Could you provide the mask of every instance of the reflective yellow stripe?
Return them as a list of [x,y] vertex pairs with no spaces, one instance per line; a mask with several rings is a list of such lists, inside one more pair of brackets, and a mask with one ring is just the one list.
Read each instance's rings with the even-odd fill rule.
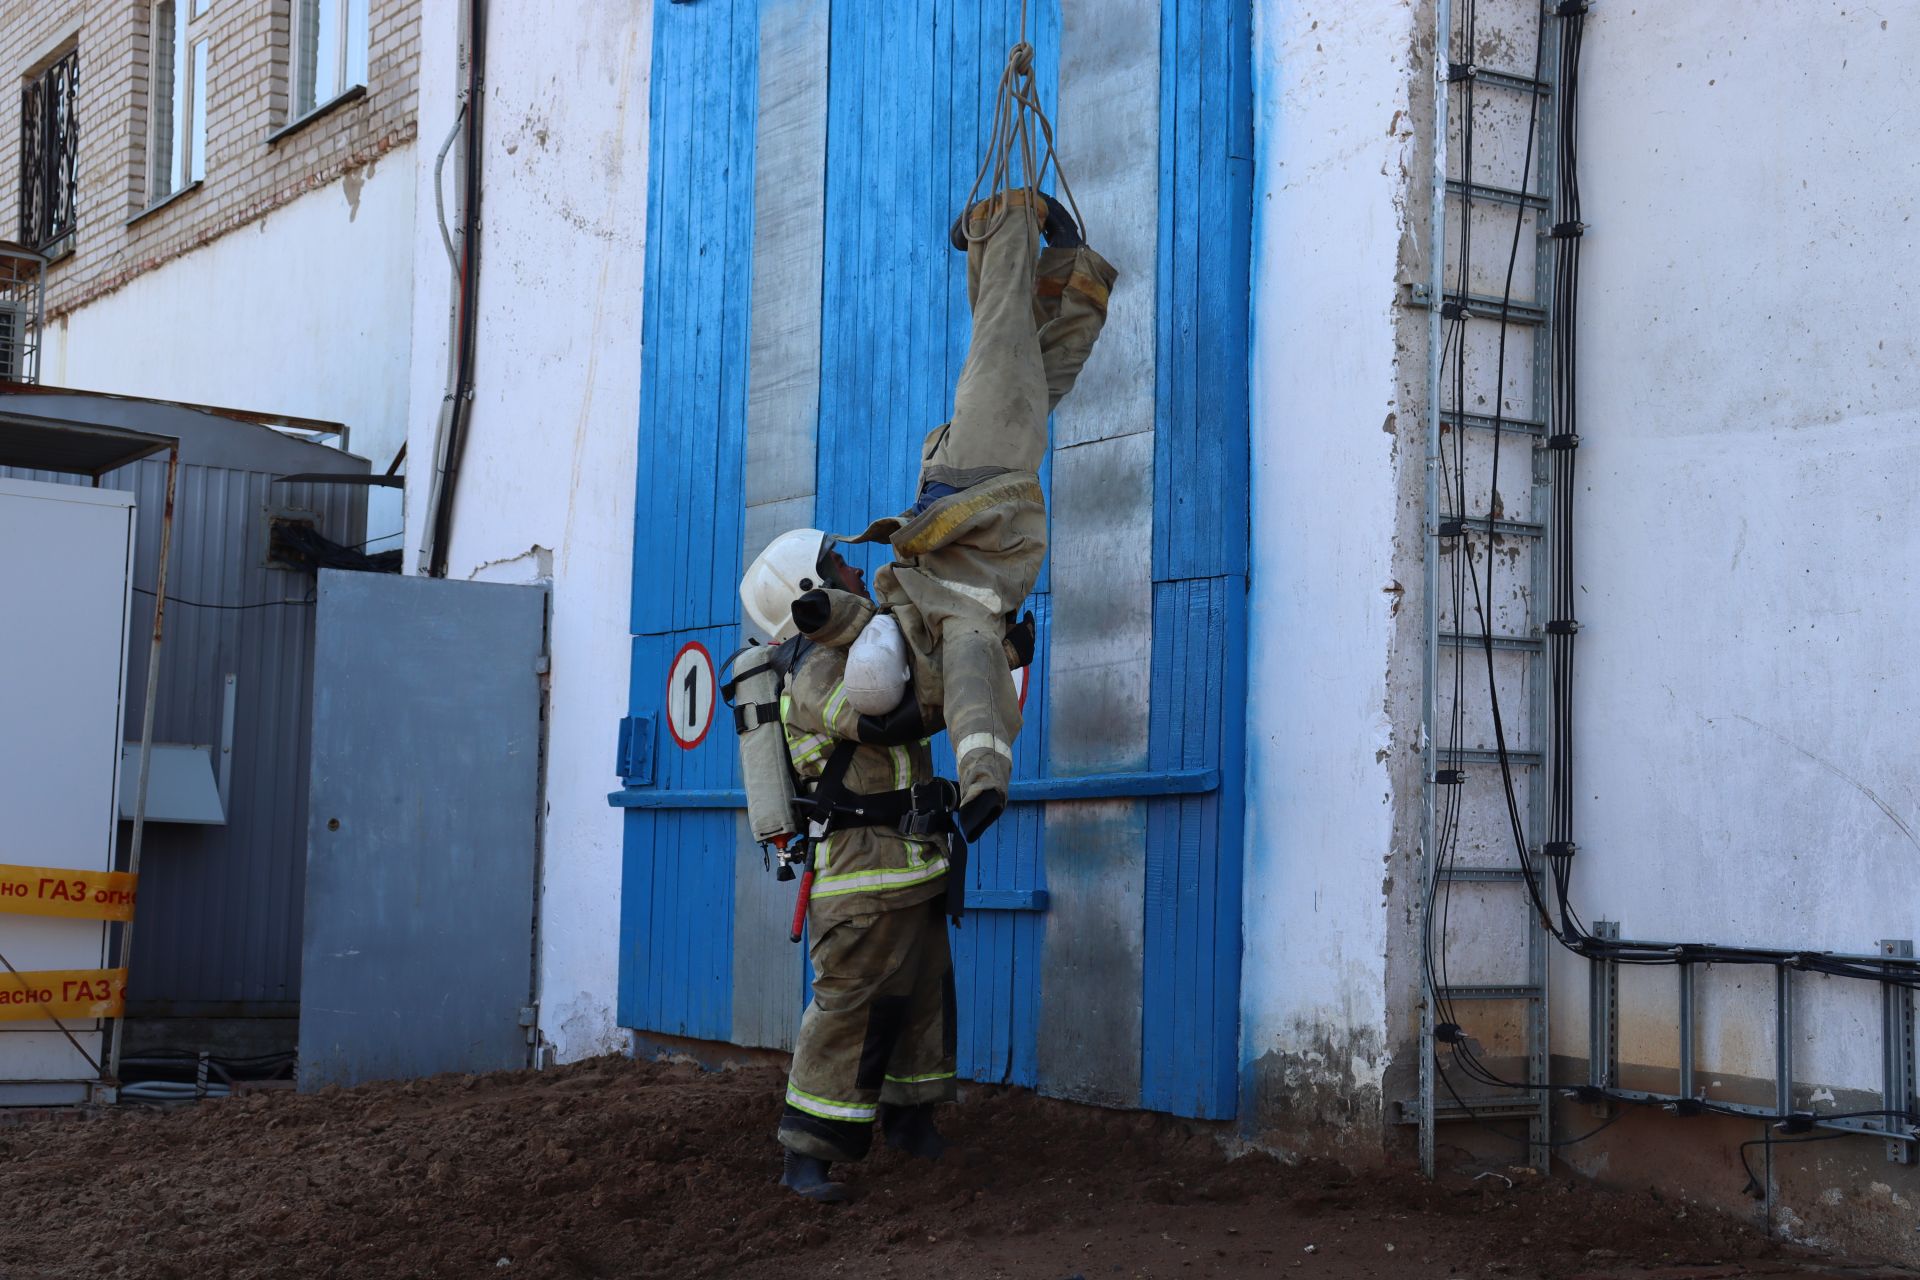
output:
[[829,859],[831,844],[830,838],[822,840],[817,846],[815,853],[815,865],[816,873],[825,872],[829,865]]
[[888,1074],[883,1078],[888,1082],[900,1084],[910,1084],[930,1082],[955,1078],[956,1073],[951,1071],[904,1077],[900,1077]]
[[797,1109],[820,1118],[845,1121],[870,1121],[874,1119],[877,1109],[875,1104],[865,1104],[824,1099],[800,1090],[789,1081],[786,1101]]
[[915,886],[937,878],[947,871],[947,861],[942,857],[918,866],[903,868],[843,873],[839,875],[817,877],[812,897],[817,899],[854,893],[871,892]]
[[[891,746],[889,750],[893,771],[893,786],[895,790],[902,790],[911,786],[912,764],[908,751],[902,746]],[[924,865],[925,844],[911,839],[904,839],[909,865],[917,868]]]
[[833,741],[828,735],[798,733],[790,727],[787,731],[789,756],[797,767],[821,759],[827,746]]
[[835,686],[826,703],[823,719],[830,728],[833,724],[839,713],[845,706],[848,695],[843,682]]

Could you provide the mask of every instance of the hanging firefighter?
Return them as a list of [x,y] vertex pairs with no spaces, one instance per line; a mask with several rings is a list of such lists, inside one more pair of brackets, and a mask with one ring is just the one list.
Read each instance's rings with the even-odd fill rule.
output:
[[[971,205],[952,226],[951,243],[968,255],[967,286],[974,324],[950,419],[924,440],[916,501],[902,514],[877,520],[847,543],[888,542],[896,558],[874,575],[877,599],[911,650],[912,689],[923,721],[947,728],[959,767],[960,830],[971,841],[1004,811],[1011,772],[1012,746],[1023,723],[1016,688],[1000,655],[1021,604],[1037,580],[1047,550],[1047,515],[1037,472],[1048,450],[1048,415],[1075,383],[1104,324],[1115,269],[1086,244],[1067,205],[1031,187],[1005,186],[1016,149],[1022,153],[1023,173],[1044,175],[1053,161],[1051,129],[1032,94],[1032,47],[1016,44],[1002,82],[987,160],[975,185],[993,171],[989,197]],[[1045,138],[1045,161],[1035,163],[1034,124]]]

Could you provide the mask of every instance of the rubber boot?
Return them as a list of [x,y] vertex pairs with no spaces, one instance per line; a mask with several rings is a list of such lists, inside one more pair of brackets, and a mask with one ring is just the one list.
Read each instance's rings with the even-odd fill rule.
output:
[[879,1122],[887,1145],[912,1156],[938,1162],[947,1151],[949,1144],[938,1132],[934,1122],[932,1105],[892,1106],[882,1104],[879,1109]]
[[803,1197],[821,1203],[841,1203],[848,1199],[849,1192],[845,1184],[833,1181],[829,1177],[829,1162],[788,1149],[785,1153],[781,1185]]
[[[969,218],[977,215],[985,217],[991,200],[981,200],[962,212],[955,220],[950,229],[950,243],[955,250],[963,253],[967,252],[970,244],[967,229]],[[1056,215],[1051,198],[1036,192],[1046,214],[1042,221],[1043,234],[1056,223],[1056,216],[1071,232],[1072,238],[1068,243],[1074,245],[1079,244],[1078,232],[1070,218],[1062,212]],[[1054,244],[1052,237],[1048,234],[1048,244]],[[1011,190],[1025,192],[1026,188],[1015,188]]]

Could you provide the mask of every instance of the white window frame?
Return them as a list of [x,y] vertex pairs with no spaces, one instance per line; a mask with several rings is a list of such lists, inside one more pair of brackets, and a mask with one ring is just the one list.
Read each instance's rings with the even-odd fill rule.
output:
[[[370,0],[290,0],[291,30],[288,85],[290,125],[321,112],[356,90],[364,91],[367,84],[370,42]],[[324,7],[331,7],[331,15],[321,13]]]
[[147,201],[150,208],[195,187],[205,176],[207,136],[207,104],[211,37],[208,16],[215,0],[150,0],[149,117]]

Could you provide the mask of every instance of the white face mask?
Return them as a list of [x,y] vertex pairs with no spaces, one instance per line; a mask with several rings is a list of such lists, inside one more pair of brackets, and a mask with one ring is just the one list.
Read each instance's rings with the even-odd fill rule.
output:
[[891,615],[882,613],[874,616],[850,646],[843,679],[849,704],[862,715],[882,715],[896,708],[905,693],[911,677],[904,637]]

